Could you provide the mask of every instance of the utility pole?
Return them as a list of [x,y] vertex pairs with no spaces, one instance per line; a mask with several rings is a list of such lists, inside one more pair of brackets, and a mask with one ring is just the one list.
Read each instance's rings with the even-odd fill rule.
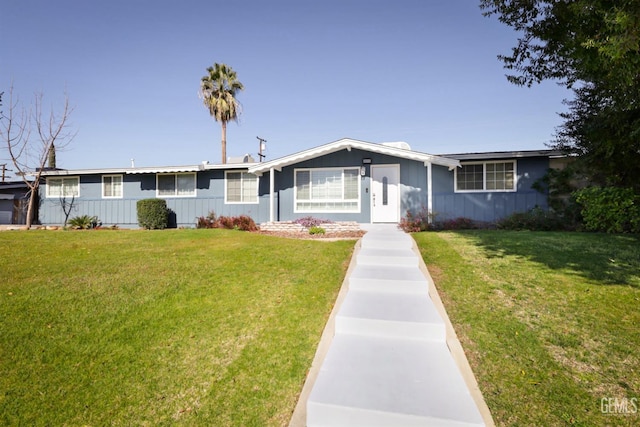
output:
[[266,148],[266,144],[267,140],[259,137],[255,137],[259,140],[260,145],[259,146],[259,151],[258,155],[259,155],[260,162],[262,162],[264,157],[266,157],[267,156],[263,154],[263,150],[267,149]]
[[6,173],[12,171],[6,168],[7,164],[6,163],[4,164],[0,164],[0,166],[2,169],[2,183],[5,183]]

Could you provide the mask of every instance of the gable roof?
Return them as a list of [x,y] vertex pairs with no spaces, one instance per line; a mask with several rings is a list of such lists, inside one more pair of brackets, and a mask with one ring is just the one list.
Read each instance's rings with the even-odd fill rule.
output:
[[438,165],[446,166],[450,169],[461,166],[459,160],[418,152],[411,150],[390,145],[380,144],[356,140],[348,138],[344,138],[339,140],[313,148],[266,162],[256,164],[248,167],[248,172],[260,175],[272,168],[280,172],[283,167],[343,150],[349,150],[354,149],[392,156],[410,160],[421,161],[426,165],[430,163]]

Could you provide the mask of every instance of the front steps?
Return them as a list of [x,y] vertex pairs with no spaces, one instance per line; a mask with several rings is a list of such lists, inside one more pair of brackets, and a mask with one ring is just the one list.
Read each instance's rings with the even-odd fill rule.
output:
[[362,239],[362,245],[348,280],[349,290],[335,318],[335,334],[307,401],[307,426],[480,426],[486,425],[477,407],[447,345],[445,324],[428,294],[429,284],[419,265],[418,255],[413,251],[413,239],[394,226],[373,226]]

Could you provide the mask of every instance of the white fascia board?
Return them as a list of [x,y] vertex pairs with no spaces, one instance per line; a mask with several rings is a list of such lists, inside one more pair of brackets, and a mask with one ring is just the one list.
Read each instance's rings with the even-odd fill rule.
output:
[[66,176],[89,175],[122,174],[133,174],[156,173],[195,172],[201,169],[199,165],[192,166],[177,166],[155,167],[123,168],[110,168],[90,169],[60,170],[43,171],[41,176]]
[[249,173],[261,174],[272,168],[276,170],[280,170],[284,167],[345,149],[349,150],[356,149],[412,160],[420,161],[424,162],[425,166],[429,163],[455,168],[460,166],[460,162],[457,160],[384,145],[345,138],[337,141],[267,162],[261,163],[249,167]]
[[167,173],[196,172],[204,170],[212,170],[247,169],[251,164],[217,164],[215,165],[203,164],[197,165],[169,166],[152,167],[118,168],[77,169],[73,170],[60,169],[56,170],[43,171],[41,176],[66,176],[89,175],[122,174],[146,174]]

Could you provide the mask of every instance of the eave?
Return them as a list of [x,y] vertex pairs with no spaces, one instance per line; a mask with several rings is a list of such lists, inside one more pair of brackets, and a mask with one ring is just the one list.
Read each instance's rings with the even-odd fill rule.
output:
[[288,166],[343,150],[350,151],[354,149],[396,157],[423,162],[426,167],[429,163],[448,167],[450,169],[460,166],[460,162],[455,159],[432,155],[390,146],[345,138],[321,146],[299,152],[270,161],[249,166],[248,171],[255,174],[260,175],[271,169],[281,171],[283,167]]

